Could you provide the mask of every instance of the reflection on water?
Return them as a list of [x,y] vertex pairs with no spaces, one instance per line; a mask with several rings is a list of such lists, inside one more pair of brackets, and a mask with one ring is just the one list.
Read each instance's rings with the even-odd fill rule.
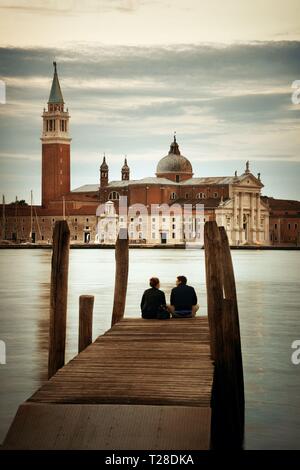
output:
[[[276,251],[232,251],[237,284],[243,352],[246,398],[246,448],[300,448],[300,411],[299,406],[300,366],[291,365],[291,341],[300,338],[300,283],[299,276],[300,252]],[[7,343],[7,365],[0,365],[1,394],[0,399],[0,440],[2,441],[19,404],[26,399],[46,380],[49,301],[49,288],[51,253],[47,250],[1,250],[0,290],[1,296],[0,338]],[[67,361],[76,354],[78,335],[78,299],[81,294],[95,294],[94,319],[94,338],[110,327],[114,285],[114,252],[110,250],[70,250],[67,346]],[[130,250],[130,266],[126,316],[139,316],[139,303],[141,294],[147,286],[147,280],[154,275],[160,277],[162,286],[168,297],[177,275],[184,274],[195,287],[198,295],[202,314],[206,313],[204,251],[164,250],[137,250]]]

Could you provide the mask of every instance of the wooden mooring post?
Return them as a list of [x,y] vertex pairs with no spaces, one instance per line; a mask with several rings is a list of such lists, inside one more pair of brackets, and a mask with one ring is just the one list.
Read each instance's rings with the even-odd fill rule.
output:
[[115,280],[114,299],[112,315],[112,320],[111,324],[112,326],[123,318],[125,309],[128,278],[129,252],[129,242],[128,233],[127,229],[123,229],[121,228],[116,242],[115,249],[115,259],[116,263]]
[[205,223],[204,235],[208,312],[208,317],[210,328],[212,357],[215,364],[212,397],[211,446],[216,449],[242,449],[244,440],[244,417],[245,409],[243,371],[236,289],[230,249],[226,233],[224,227],[218,227],[215,221]]
[[66,221],[56,221],[53,233],[53,245],[51,271],[50,306],[49,348],[48,365],[48,376],[49,380],[64,364],[65,360],[66,322],[67,314],[68,273],[69,259],[70,231]]
[[85,349],[88,345],[92,343],[92,330],[93,316],[94,296],[90,295],[81,295],[79,298],[79,328],[78,351],[79,353]]

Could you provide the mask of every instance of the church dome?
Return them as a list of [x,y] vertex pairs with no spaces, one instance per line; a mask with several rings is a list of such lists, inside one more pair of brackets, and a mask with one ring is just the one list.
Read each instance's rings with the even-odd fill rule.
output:
[[192,174],[193,173],[192,166],[189,160],[180,153],[179,147],[176,141],[176,136],[174,136],[174,140],[171,144],[169,153],[159,161],[156,171],[157,177],[159,174],[174,173],[179,173]]

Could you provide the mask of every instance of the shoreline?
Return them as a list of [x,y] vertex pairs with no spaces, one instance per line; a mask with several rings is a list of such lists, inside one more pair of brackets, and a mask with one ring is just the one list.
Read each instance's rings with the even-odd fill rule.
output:
[[[300,250],[300,246],[277,246],[263,245],[259,246],[253,245],[242,245],[240,246],[230,246],[230,250],[272,250],[295,251]],[[193,249],[204,249],[204,247],[199,245],[185,245],[181,244],[151,245],[140,245],[130,244],[128,248],[133,249]],[[0,249],[41,249],[52,250],[52,244],[37,244],[0,244]],[[115,249],[115,245],[113,244],[108,245],[92,244],[70,244],[70,249]]]

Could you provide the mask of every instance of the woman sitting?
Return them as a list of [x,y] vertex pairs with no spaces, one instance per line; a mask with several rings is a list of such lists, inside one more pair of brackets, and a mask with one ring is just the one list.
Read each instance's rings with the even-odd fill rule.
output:
[[150,288],[145,291],[142,297],[141,304],[142,317],[146,319],[166,319],[171,317],[167,310],[166,305],[166,300],[164,292],[160,290],[160,282],[158,278],[152,277],[150,280]]

